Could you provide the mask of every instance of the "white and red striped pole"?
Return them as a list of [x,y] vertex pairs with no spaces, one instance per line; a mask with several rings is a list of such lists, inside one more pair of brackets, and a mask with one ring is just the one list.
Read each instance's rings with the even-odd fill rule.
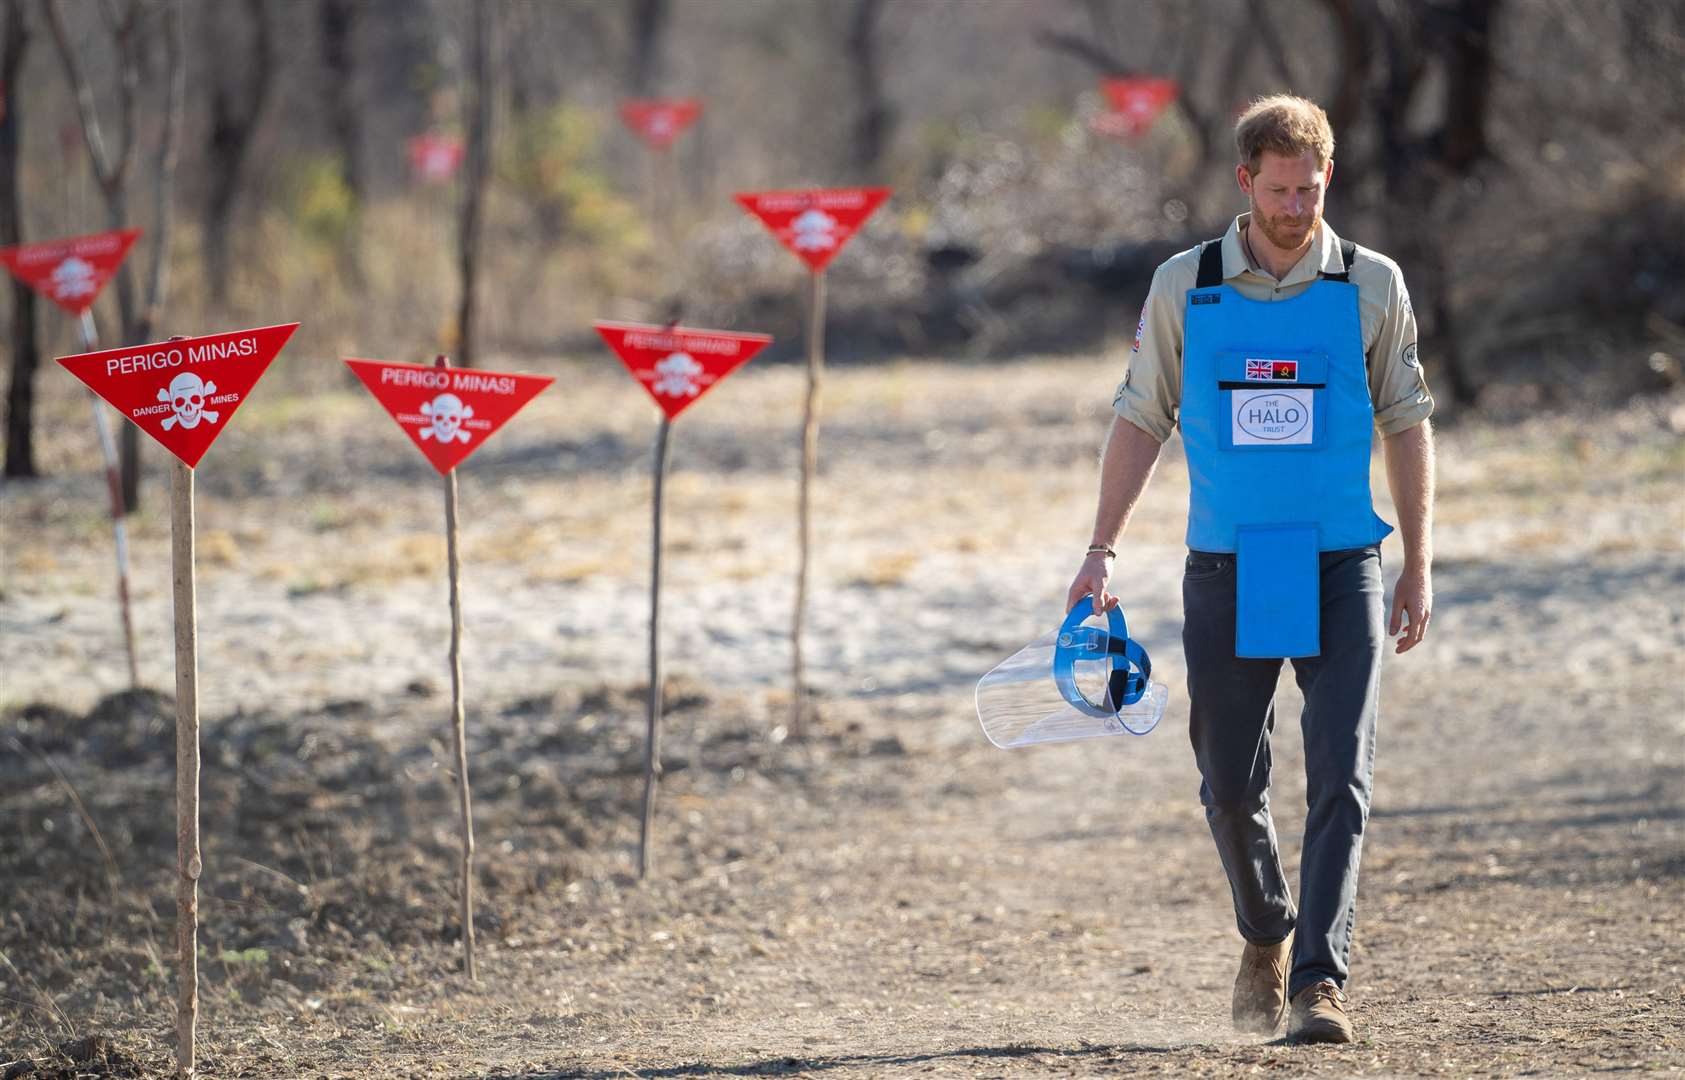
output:
[[[122,492],[116,446],[101,400],[90,389],[89,396],[96,430],[104,461],[115,544],[119,606],[131,689],[139,689],[139,680],[131,612],[129,558],[125,522],[125,509]],[[90,309],[84,309],[78,321],[85,352],[99,351],[97,330]]]

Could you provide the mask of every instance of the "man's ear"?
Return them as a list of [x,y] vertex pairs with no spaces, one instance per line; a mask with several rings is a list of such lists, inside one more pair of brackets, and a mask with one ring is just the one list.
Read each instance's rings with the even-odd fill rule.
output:
[[1330,186],[1334,167],[1334,163],[1332,157],[1327,163],[1325,167],[1324,182],[1325,189]]
[[1236,168],[1236,176],[1238,185],[1241,192],[1251,198],[1253,178],[1246,163],[1239,163]]

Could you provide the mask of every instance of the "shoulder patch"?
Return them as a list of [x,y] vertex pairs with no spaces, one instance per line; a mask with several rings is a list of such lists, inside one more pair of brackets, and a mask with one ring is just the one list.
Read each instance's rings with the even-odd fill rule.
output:
[[1402,354],[1402,359],[1405,365],[1412,368],[1419,368],[1418,347],[1416,342],[1412,342],[1403,349]]

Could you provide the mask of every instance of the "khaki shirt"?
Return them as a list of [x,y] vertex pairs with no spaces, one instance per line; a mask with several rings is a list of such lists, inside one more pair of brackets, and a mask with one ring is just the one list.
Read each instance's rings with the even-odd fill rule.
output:
[[[1376,428],[1386,437],[1418,425],[1433,413],[1434,402],[1426,386],[1417,352],[1417,326],[1399,267],[1388,257],[1359,245],[1349,279],[1358,289],[1363,344]],[[1200,250],[1197,246],[1168,260],[1156,269],[1140,321],[1129,366],[1113,400],[1116,414],[1163,443],[1176,427],[1182,387],[1185,294],[1196,285]],[[1236,218],[1220,242],[1224,282],[1249,299],[1266,302],[1291,299],[1301,293],[1324,272],[1341,272],[1340,239],[1325,222],[1319,227],[1309,252],[1279,281],[1263,269],[1251,267],[1242,245],[1241,230],[1248,226],[1249,213]]]

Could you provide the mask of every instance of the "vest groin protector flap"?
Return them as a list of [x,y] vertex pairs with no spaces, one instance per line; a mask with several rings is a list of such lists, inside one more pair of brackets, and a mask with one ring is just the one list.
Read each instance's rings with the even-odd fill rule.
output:
[[1243,658],[1312,657],[1320,653],[1320,563],[1316,525],[1239,526],[1237,539],[1236,656]]
[[1002,749],[1123,734],[1145,735],[1160,721],[1168,700],[1168,687],[1150,680],[1151,664],[1143,648],[1129,638],[1122,611],[1115,607],[1103,618],[1093,616],[1091,600],[1082,599],[1067,617],[1060,629],[1041,636],[996,666],[977,684],[976,703],[980,723],[989,742]]

